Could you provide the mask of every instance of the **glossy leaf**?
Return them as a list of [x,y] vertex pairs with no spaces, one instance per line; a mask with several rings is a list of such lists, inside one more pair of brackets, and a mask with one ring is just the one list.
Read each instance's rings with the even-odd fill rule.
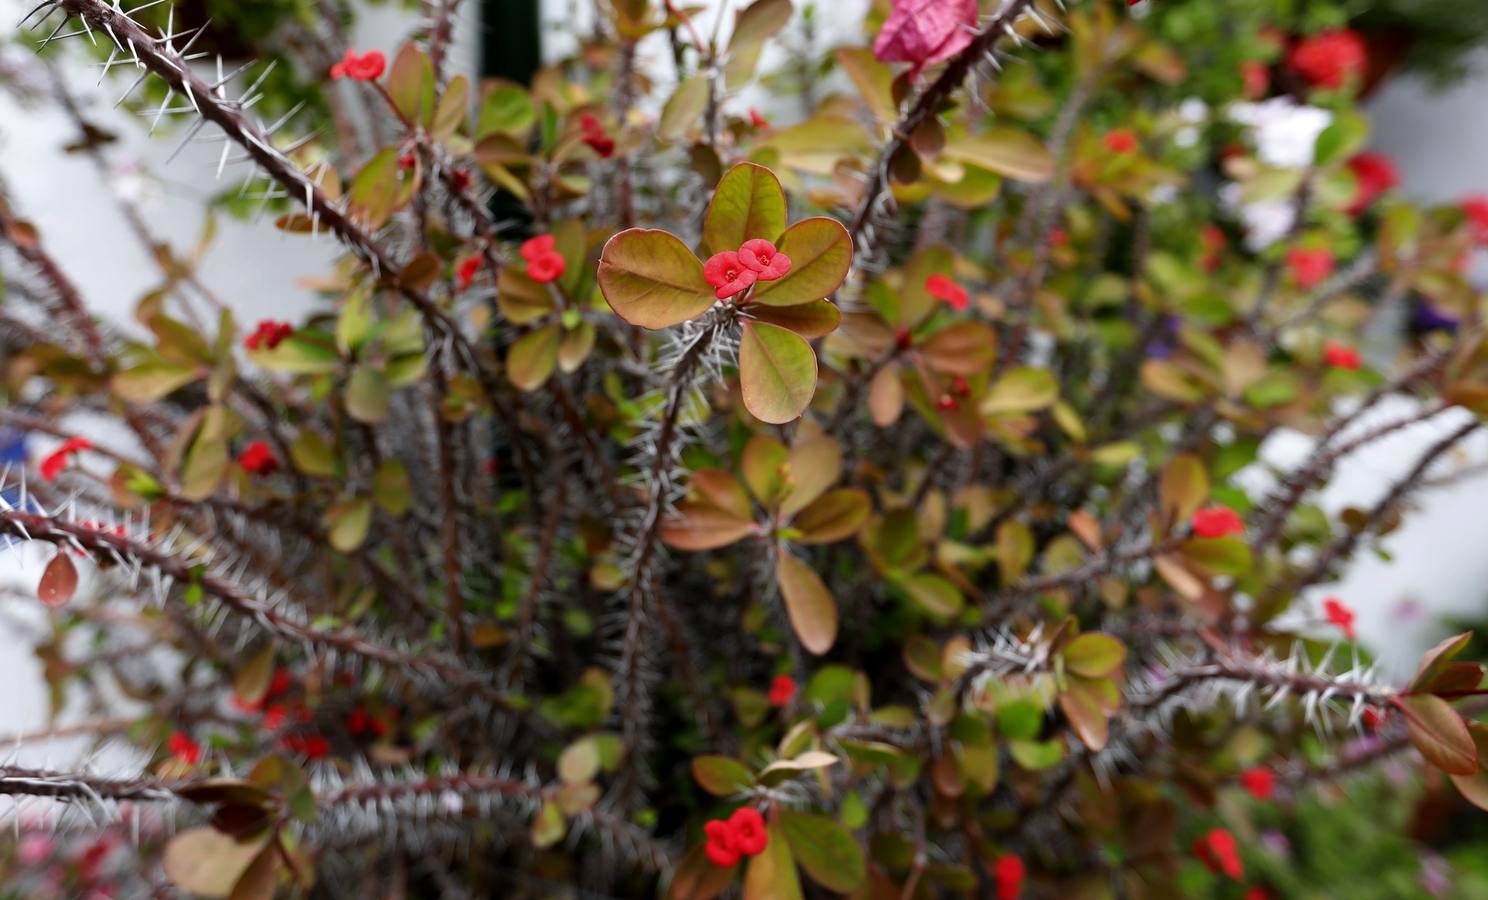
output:
[[739,374],[744,406],[757,418],[769,424],[781,424],[797,419],[809,404],[815,392],[817,376],[817,359],[809,343],[794,333],[776,326],[758,322],[746,322],[740,339],[739,360]]
[[712,755],[699,757],[693,760],[691,766],[694,779],[710,794],[724,797],[734,795],[750,788],[754,783],[754,777],[751,771],[737,760],[730,757]]
[[851,834],[834,820],[821,816],[782,811],[777,822],[789,843],[797,862],[810,878],[827,889],[840,893],[849,893],[858,889],[866,877],[866,866],[861,849]]
[[1451,775],[1472,776],[1478,771],[1479,763],[1476,745],[1462,717],[1443,699],[1429,694],[1414,694],[1401,697],[1401,707],[1405,715],[1410,741],[1430,764]]
[[1014,128],[997,127],[983,133],[954,140],[947,144],[944,153],[949,158],[973,164],[1003,176],[1028,183],[1041,183],[1049,181],[1053,176],[1055,168],[1054,157],[1037,138],[1026,132]]
[[1066,668],[1079,675],[1094,678],[1100,678],[1111,674],[1123,664],[1126,654],[1126,647],[1119,639],[1106,634],[1093,632],[1078,636],[1063,648],[1062,655]]
[[743,890],[744,900],[801,900],[803,893],[794,859],[787,839],[777,824],[768,825],[768,841],[763,852],[749,859],[746,867]]
[[1009,371],[994,382],[980,406],[981,412],[988,415],[996,415],[1033,412],[1047,408],[1058,398],[1058,383],[1053,374],[1046,370],[1029,367],[1019,367]]
[[709,309],[715,301],[713,289],[704,276],[702,263],[681,240],[664,230],[630,229],[613,236],[603,248],[597,272],[598,283],[607,302],[619,316],[632,324],[651,329],[661,329],[692,319]]
[[421,48],[411,42],[402,46],[393,62],[387,81],[388,92],[398,113],[409,123],[426,125],[432,120],[436,85],[431,61]]
[[727,251],[736,251],[745,241],[758,238],[777,244],[786,229],[787,211],[785,194],[776,175],[765,167],[751,163],[741,163],[728,171],[718,183],[705,214],[703,226],[703,247],[705,256]]
[[850,270],[853,253],[852,240],[844,226],[836,220],[823,217],[806,218],[789,227],[778,243],[778,251],[792,260],[791,270],[783,278],[756,283],[751,296],[752,303],[774,306],[794,306],[827,297],[837,290]]
[[841,313],[837,306],[828,300],[823,299],[793,306],[781,307],[754,305],[747,308],[748,315],[755,320],[790,330],[807,339],[815,339],[825,336],[836,330],[841,321]]
[[821,544],[843,540],[857,533],[871,514],[871,500],[865,491],[855,488],[842,488],[826,494],[803,509],[792,522],[792,526],[802,534],[794,540],[802,544]]
[[550,323],[521,336],[510,348],[507,359],[507,374],[510,381],[521,391],[530,392],[542,386],[551,376],[557,364],[559,346],[562,335],[561,325]]

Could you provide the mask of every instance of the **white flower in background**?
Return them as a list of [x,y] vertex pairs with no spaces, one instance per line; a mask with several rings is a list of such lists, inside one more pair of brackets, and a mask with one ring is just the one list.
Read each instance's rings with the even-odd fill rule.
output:
[[1311,165],[1314,160],[1316,140],[1321,133],[1332,121],[1332,113],[1326,110],[1298,103],[1291,98],[1282,96],[1259,103],[1234,103],[1228,109],[1229,118],[1234,122],[1252,127],[1258,158],[1267,165],[1283,168],[1298,168]]
[[1292,203],[1284,198],[1247,203],[1243,202],[1244,187],[1237,183],[1229,183],[1220,188],[1219,197],[1223,207],[1241,220],[1246,232],[1245,241],[1247,248],[1253,252],[1258,252],[1281,239],[1291,229],[1295,216]]

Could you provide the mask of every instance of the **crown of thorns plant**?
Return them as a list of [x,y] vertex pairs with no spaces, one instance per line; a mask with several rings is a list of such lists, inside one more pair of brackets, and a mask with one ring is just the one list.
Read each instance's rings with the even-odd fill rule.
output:
[[[6,295],[0,314],[5,427],[21,437],[0,475],[0,534],[27,579],[20,599],[52,608],[40,646],[54,694],[108,713],[105,679],[139,710],[83,725],[98,748],[130,744],[146,757],[137,775],[0,764],[20,864],[52,860],[75,834],[92,841],[77,879],[221,897],[360,896],[391,879],[416,895],[543,894],[567,884],[608,896],[892,896],[1161,896],[1190,861],[1249,889],[1244,845],[1213,807],[1226,790],[1274,803],[1410,751],[1488,806],[1482,666],[1457,660],[1470,635],[1447,638],[1404,684],[1381,679],[1356,643],[1348,598],[1318,596],[1357,552],[1378,546],[1488,408],[1485,332],[1459,260],[1488,237],[1481,208],[1418,208],[1394,196],[1352,103],[1361,68],[1347,40],[1330,33],[1290,64],[1258,28],[1236,44],[1252,57],[1215,92],[1269,94],[1273,66],[1333,115],[1310,164],[1285,169],[1235,147],[1240,129],[1172,115],[1191,63],[1117,3],[896,2],[870,43],[823,52],[789,0],[757,0],[738,12],[726,43],[670,1],[611,0],[579,55],[544,69],[530,89],[448,72],[456,0],[429,3],[425,28],[396,52],[347,47],[337,3],[316,12],[295,72],[324,88],[310,105],[284,104],[267,88],[274,63],[225,64],[165,1],[46,0],[23,23],[42,50],[76,37],[129,106],[181,142],[220,141],[217,176],[249,166],[240,191],[293,240],[334,240],[344,249],[307,320],[245,323],[125,198],[118,201],[163,279],[136,307],[137,330],[98,319],[40,232],[0,195]],[[1315,496],[1352,452],[1424,422],[1440,434],[1375,505],[1326,515]],[[794,55],[805,120],[780,128],[738,99],[770,43]],[[1246,246],[1214,180],[1289,210],[1292,224],[1270,247]],[[1259,444],[1282,427],[1317,437],[1306,461],[1247,494],[1234,476],[1267,469]],[[1386,353],[1357,350],[1370,313],[1412,303],[1436,317]],[[86,136],[98,132],[61,76],[49,88]],[[113,843],[147,864],[100,872]],[[524,212],[510,221],[491,212],[498,191]],[[1413,411],[1381,420],[1382,405],[1404,397]],[[669,59],[650,59],[651,34],[670,42]],[[79,147],[107,171],[105,141]],[[829,96],[813,72],[844,75]]]

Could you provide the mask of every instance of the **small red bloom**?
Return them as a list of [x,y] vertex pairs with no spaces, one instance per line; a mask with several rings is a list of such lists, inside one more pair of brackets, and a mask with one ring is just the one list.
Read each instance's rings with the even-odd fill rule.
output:
[[237,460],[239,464],[247,473],[255,475],[272,475],[279,467],[279,462],[272,450],[266,442],[260,440],[256,440],[247,444]]
[[167,746],[169,751],[173,757],[189,765],[195,765],[200,761],[202,754],[202,747],[182,731],[175,731],[169,736]]
[[1209,223],[1201,230],[1200,240],[1204,250],[1202,265],[1206,271],[1212,272],[1218,269],[1222,260],[1222,253],[1228,242],[1225,232],[1217,226]]
[[1366,707],[1363,711],[1361,717],[1362,722],[1370,731],[1377,731],[1384,725],[1387,715],[1387,710],[1380,709],[1373,707]]
[[1360,366],[1360,352],[1355,348],[1333,342],[1329,342],[1324,345],[1323,360],[1329,367],[1351,370],[1357,370]]
[[1292,49],[1288,61],[1291,68],[1312,86],[1334,89],[1342,87],[1352,79],[1363,74],[1367,63],[1367,52],[1363,41],[1357,33],[1345,28],[1321,32],[1301,41]]
[[1247,889],[1243,895],[1242,900],[1270,900],[1270,894],[1266,889],[1259,887],[1252,887]]
[[77,452],[84,450],[91,449],[92,445],[88,439],[81,437],[70,437],[56,450],[42,459],[39,465],[40,475],[44,481],[51,482],[65,469]]
[[936,404],[937,408],[943,411],[951,411],[959,408],[959,402],[950,393],[941,393],[937,399]]
[[347,720],[347,731],[353,735],[360,735],[370,730],[371,726],[371,718],[363,707],[357,706],[350,713]]
[[280,741],[281,746],[288,751],[302,756],[309,760],[314,760],[326,757],[329,753],[330,747],[329,742],[325,737],[315,734],[290,734],[282,737]]
[[1482,245],[1488,245],[1488,196],[1476,195],[1464,199],[1462,203],[1462,209],[1470,224],[1475,243]]
[[897,350],[902,352],[909,349],[912,345],[912,337],[911,332],[906,328],[900,325],[895,332],[895,345]]
[[519,252],[520,256],[529,263],[542,256],[555,252],[556,240],[552,234],[542,234],[526,240],[520,245]]
[[1021,895],[1023,883],[1026,876],[1026,866],[1019,856],[1009,854],[998,858],[993,867],[993,877],[996,884],[997,900],[1015,900]]
[[1242,787],[1255,798],[1259,800],[1269,800],[1273,797],[1276,780],[1276,775],[1272,770],[1264,767],[1253,767],[1242,772],[1239,779]]
[[408,171],[414,168],[417,159],[412,151],[403,153],[399,156],[397,161],[398,167],[401,171]]
[[463,191],[469,189],[471,182],[471,174],[468,169],[461,167],[456,167],[450,171],[450,180],[453,188],[458,191]]
[[752,107],[749,110],[749,114],[751,125],[758,129],[765,129],[769,128],[770,122],[756,109]]
[[1333,252],[1327,248],[1293,248],[1286,253],[1286,261],[1294,281],[1299,288],[1310,289],[1320,284],[1332,275],[1335,262]]
[[581,141],[594,150],[597,155],[603,159],[607,159],[614,155],[616,146],[615,141],[604,133],[586,134]]
[[1202,538],[1217,538],[1232,534],[1241,534],[1244,530],[1244,520],[1233,510],[1224,506],[1218,506],[1198,510],[1193,514],[1191,522],[1195,535]]
[[287,710],[284,704],[271,704],[264,709],[261,725],[265,731],[276,731],[283,726],[287,717]]
[[1363,212],[1379,197],[1399,184],[1399,174],[1392,160],[1382,153],[1366,152],[1357,155],[1349,161],[1348,167],[1355,177],[1358,186],[1354,201],[1347,209],[1348,214],[1355,215]]
[[1243,878],[1243,864],[1238,855],[1238,846],[1235,838],[1228,830],[1216,827],[1194,843],[1194,855],[1212,872],[1216,874],[1223,873],[1236,880]]
[[1048,239],[1051,246],[1057,248],[1063,248],[1069,244],[1069,238],[1067,232],[1061,228],[1054,227],[1050,229],[1048,233]]
[[966,310],[969,303],[969,296],[966,290],[952,279],[944,275],[937,273],[927,277],[924,286],[928,293],[958,311]]
[[715,289],[715,298],[722,300],[747,290],[759,277],[757,272],[745,266],[737,252],[726,251],[714,255],[705,263],[704,270],[705,278]]
[[1328,597],[1323,602],[1324,614],[1327,621],[1341,630],[1347,639],[1353,640],[1356,635],[1354,624],[1356,613],[1336,597]]
[[765,281],[781,278],[790,271],[792,263],[790,257],[777,251],[775,245],[769,241],[761,239],[752,239],[745,242],[738,251],[738,259],[747,268],[756,273],[758,280]]
[[704,849],[710,861],[720,867],[728,868],[738,864],[741,854],[734,839],[734,831],[728,820],[716,819],[705,822],[704,831],[707,838]]
[[529,261],[527,269],[528,277],[539,283],[549,283],[561,277],[566,268],[566,262],[563,256],[555,252],[551,252]]
[[1108,151],[1114,154],[1122,155],[1135,151],[1138,146],[1138,138],[1133,130],[1125,128],[1121,128],[1109,132],[1103,136],[1103,144]]
[[796,681],[790,676],[785,674],[779,674],[773,680],[767,697],[771,705],[781,707],[789,703],[797,691]]
[[467,290],[473,283],[479,271],[482,261],[482,257],[478,252],[463,258],[459,263],[456,270],[457,284],[460,290]]
[[360,81],[371,81],[381,77],[387,68],[384,53],[375,50],[359,55],[353,50],[348,49],[342,59],[330,69],[330,77],[334,80],[346,77]]
[[744,855],[755,856],[763,852],[768,844],[768,835],[763,817],[757,809],[747,806],[736,809],[727,821],[733,833],[734,844]]
[[275,349],[282,341],[293,333],[294,329],[289,323],[265,319],[258,322],[253,333],[249,334],[244,341],[244,345],[248,350]]
[[970,394],[970,386],[965,376],[958,374],[952,378],[952,389],[954,393],[962,397],[968,397]]
[[1249,60],[1241,64],[1240,72],[1243,84],[1243,94],[1247,99],[1256,100],[1261,99],[1268,92],[1270,85],[1270,69],[1265,63],[1254,60]]

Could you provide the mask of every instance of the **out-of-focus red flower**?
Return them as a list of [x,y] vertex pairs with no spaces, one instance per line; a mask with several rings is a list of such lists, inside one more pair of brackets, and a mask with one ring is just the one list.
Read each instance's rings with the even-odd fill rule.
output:
[[523,242],[519,248],[519,254],[525,261],[530,262],[542,256],[555,252],[556,246],[556,238],[550,234],[541,234],[533,237]]
[[202,754],[202,747],[182,731],[175,731],[168,737],[167,748],[172,756],[188,765],[194,766],[200,761]]
[[1026,874],[1026,867],[1022,859],[1016,855],[1009,854],[998,858],[993,866],[993,877],[996,884],[997,900],[1016,900],[1021,896],[1023,884]]
[[901,352],[907,350],[912,346],[913,338],[909,329],[903,326],[899,326],[895,331],[895,345],[897,350]]
[[1105,134],[1102,140],[1106,149],[1113,154],[1122,155],[1130,153],[1136,150],[1138,146],[1138,138],[1133,130],[1126,128],[1112,130]]
[[782,707],[789,703],[796,693],[797,687],[795,680],[790,675],[780,674],[773,679],[768,694],[768,700],[772,706]]
[[1359,351],[1355,348],[1333,342],[1329,342],[1324,345],[1323,356],[1323,362],[1330,367],[1356,371],[1360,366],[1361,360]]
[[1276,775],[1271,769],[1263,767],[1253,767],[1242,772],[1239,779],[1242,787],[1255,798],[1259,800],[1268,800],[1273,797],[1276,781]]
[[1049,230],[1048,235],[1048,239],[1051,246],[1055,248],[1062,248],[1068,246],[1069,242],[1068,234],[1063,228],[1054,227]]
[[763,852],[768,844],[768,835],[763,817],[759,811],[753,807],[745,806],[735,810],[728,821],[733,832],[735,844],[744,855],[755,856]]
[[759,275],[741,261],[739,253],[731,251],[714,254],[705,264],[704,269],[705,278],[715,289],[715,297],[720,300],[742,293],[755,283]]
[[735,842],[733,829],[727,820],[715,819],[705,823],[704,831],[706,838],[704,849],[706,855],[714,865],[725,868],[738,864],[741,854]]
[[1336,29],[1319,33],[1298,42],[1291,51],[1288,61],[1291,69],[1312,86],[1333,89],[1342,87],[1351,80],[1362,75],[1367,65],[1367,51],[1363,40],[1356,32],[1346,29]]
[[1306,248],[1298,247],[1287,251],[1286,261],[1295,284],[1302,289],[1310,289],[1320,284],[1332,275],[1335,263],[1334,255],[1329,248]]
[[1202,266],[1207,272],[1212,272],[1218,269],[1221,263],[1223,251],[1228,244],[1228,240],[1223,230],[1216,225],[1211,223],[1204,226],[1200,234],[1200,241],[1204,251]]
[[315,760],[325,758],[329,753],[330,747],[328,739],[318,734],[287,734],[280,739],[281,746],[289,752],[302,756],[308,760]]
[[1361,721],[1366,728],[1372,731],[1378,731],[1385,723],[1388,711],[1373,707],[1366,707],[1361,714]]
[[467,190],[470,186],[472,177],[470,171],[463,167],[454,167],[450,173],[450,180],[453,188],[458,191],[462,191]]
[[294,330],[293,326],[286,322],[280,322],[266,319],[258,322],[254,331],[245,338],[244,345],[248,350],[274,349],[286,338],[292,334]]
[[790,271],[792,262],[789,256],[778,251],[772,242],[762,239],[751,239],[743,243],[738,251],[738,259],[747,268],[754,272],[760,281],[774,280],[782,277]]
[[616,145],[598,118],[591,113],[583,113],[580,118],[581,140],[602,158],[608,158],[614,154]]
[[749,116],[751,124],[754,128],[761,129],[768,129],[770,125],[769,121],[755,108],[751,107],[749,110]]
[[944,275],[937,273],[927,277],[924,286],[927,293],[958,311],[965,310],[969,304],[969,296],[967,291],[955,281]]
[[960,405],[958,400],[949,393],[941,393],[936,400],[936,404],[937,408],[943,411],[952,411],[958,409]]
[[1358,186],[1354,201],[1346,211],[1353,216],[1361,213],[1371,205],[1382,195],[1399,184],[1399,174],[1392,160],[1386,155],[1375,152],[1365,152],[1357,155],[1349,161],[1348,167],[1355,177]]
[[39,465],[39,471],[43,481],[52,482],[67,467],[76,453],[85,450],[92,449],[92,444],[88,439],[81,437],[71,437],[66,439],[60,447],[42,459]]
[[1234,835],[1224,828],[1215,827],[1195,842],[1193,849],[1196,857],[1213,873],[1226,875],[1237,880],[1243,877],[1243,864],[1238,853],[1238,845]]
[[386,69],[386,60],[383,52],[375,50],[362,54],[357,54],[354,50],[348,49],[341,60],[332,66],[329,74],[334,81],[344,77],[360,81],[371,81],[381,77]]
[[459,262],[456,272],[458,288],[463,291],[468,289],[473,283],[482,263],[482,257],[478,252],[465,257]]
[[912,64],[912,74],[916,75],[929,65],[950,58],[970,44],[978,22],[978,5],[976,0],[893,0],[891,12],[874,42],[873,53],[880,62],[907,62]]
[[277,731],[283,726],[287,718],[287,707],[281,703],[276,703],[265,706],[260,725],[266,731]]
[[1243,895],[1242,900],[1270,900],[1270,893],[1265,889],[1261,887],[1249,887]]
[[1268,92],[1270,87],[1270,70],[1268,65],[1258,60],[1248,60],[1241,64],[1240,72],[1243,84],[1243,94],[1247,99],[1256,100],[1263,98]]
[[1323,602],[1324,614],[1327,621],[1331,624],[1339,628],[1347,639],[1352,640],[1356,637],[1354,622],[1356,616],[1355,612],[1336,597],[1328,597]]
[[561,277],[566,268],[566,262],[563,256],[555,252],[542,255],[528,263],[527,272],[529,278],[538,283],[549,283]]
[[1461,205],[1463,211],[1467,218],[1471,228],[1474,242],[1480,245],[1488,246],[1488,196],[1475,195],[1464,199]]
[[268,444],[261,440],[255,440],[246,445],[238,459],[239,466],[246,472],[253,475],[267,476],[277,471],[279,467],[279,461]]
[[1217,506],[1198,510],[1192,515],[1191,525],[1196,536],[1203,538],[1218,538],[1233,534],[1241,534],[1244,530],[1244,522],[1237,512],[1225,506]]

